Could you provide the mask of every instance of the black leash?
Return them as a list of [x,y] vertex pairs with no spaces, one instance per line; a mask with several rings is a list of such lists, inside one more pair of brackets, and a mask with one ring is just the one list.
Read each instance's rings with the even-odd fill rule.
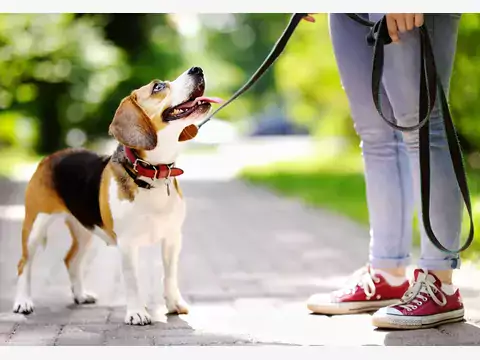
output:
[[[459,140],[452,120],[446,96],[437,73],[430,38],[424,24],[419,29],[421,49],[421,65],[422,63],[419,102],[419,123],[413,126],[407,127],[396,124],[386,118],[381,109],[380,96],[380,85],[383,73],[384,57],[384,46],[389,44],[392,40],[389,36],[385,17],[376,23],[365,19],[356,14],[346,14],[350,18],[364,26],[372,27],[367,39],[367,43],[374,48],[372,79],[372,95],[375,106],[382,119],[394,129],[402,131],[412,131],[419,130],[419,154],[421,181],[421,195],[422,217],[426,233],[433,245],[441,251],[451,254],[457,254],[467,249],[472,243],[474,236],[474,228],[470,197]],[[468,237],[464,245],[459,250],[450,250],[443,246],[434,234],[430,220],[430,148],[429,125],[430,115],[434,107],[438,92],[450,154],[456,177],[463,199],[469,215],[470,229]],[[294,13],[288,25],[261,66],[243,86],[227,101],[198,125],[198,129],[210,120],[216,114],[250,88],[262,76],[281,54],[299,22],[308,14]]]
[[[346,14],[353,20],[362,25],[372,27],[366,41],[373,49],[372,94],[375,105],[380,116],[390,127],[402,131],[410,131],[419,130],[419,151],[422,217],[426,233],[433,245],[444,253],[457,254],[467,249],[474,240],[474,228],[470,196],[461,149],[444,90],[437,72],[431,42],[427,29],[424,24],[419,29],[421,52],[421,68],[419,102],[419,123],[409,127],[400,126],[388,120],[383,114],[380,103],[380,85],[383,73],[384,59],[384,46],[392,42],[388,32],[385,16],[376,23],[366,20],[356,14]],[[430,150],[429,119],[438,94],[450,155],[458,184],[469,216],[470,228],[468,237],[464,245],[459,250],[450,250],[443,246],[435,235],[430,222]]]
[[259,68],[243,86],[238,90],[234,94],[229,100],[224,103],[198,125],[198,130],[215,115],[221,110],[228,105],[246,91],[259,80],[262,75],[266,72],[281,54],[301,19],[309,14],[294,13],[291,18],[286,28],[272,49],[270,53]]

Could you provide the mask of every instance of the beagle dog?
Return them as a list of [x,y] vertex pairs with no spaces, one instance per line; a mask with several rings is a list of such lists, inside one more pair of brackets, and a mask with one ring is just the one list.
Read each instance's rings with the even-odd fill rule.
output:
[[120,252],[127,297],[125,323],[132,325],[146,325],[151,323],[151,317],[140,297],[137,275],[138,250],[140,246],[161,242],[164,271],[164,296],[168,313],[187,314],[189,308],[179,292],[177,277],[178,258],[181,248],[183,225],[186,208],[176,177],[184,172],[174,165],[181,148],[181,143],[194,137],[198,130],[194,122],[201,120],[208,114],[212,103],[219,103],[220,99],[204,97],[205,83],[202,68],[192,67],[172,82],[155,80],[134,91],[121,102],[109,127],[109,132],[119,143],[112,156],[102,156],[84,149],[68,149],[59,151],[43,159],[39,164],[26,189],[25,202],[25,215],[22,232],[22,256],[18,264],[18,276],[17,291],[13,309],[14,313],[29,314],[33,312],[34,307],[31,297],[31,282],[32,264],[38,246],[46,241],[47,229],[54,219],[62,217],[72,237],[72,244],[64,259],[68,271],[74,301],[78,304],[90,304],[96,302],[96,297],[85,289],[82,268],[85,253],[91,243],[92,235],[96,235],[110,245],[117,246]]

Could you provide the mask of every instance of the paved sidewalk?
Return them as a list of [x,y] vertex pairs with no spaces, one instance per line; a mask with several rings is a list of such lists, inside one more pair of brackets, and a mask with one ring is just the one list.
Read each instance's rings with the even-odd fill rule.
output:
[[[475,281],[480,273],[470,267],[459,272],[458,283],[467,286],[462,288],[469,322],[426,330],[389,332],[376,331],[370,326],[370,315],[360,315],[331,317],[310,315],[303,302],[312,292],[330,292],[353,271],[366,262],[368,235],[367,229],[327,212],[310,209],[295,201],[281,198],[261,189],[251,187],[237,180],[218,181],[186,179],[180,182],[188,202],[188,215],[180,264],[180,287],[191,308],[190,315],[165,317],[161,283],[162,272],[160,248],[146,249],[141,254],[146,257],[141,268],[142,290],[150,289],[149,304],[158,308],[155,325],[145,327],[130,327],[123,325],[125,296],[119,270],[119,259],[115,248],[108,248],[98,240],[88,269],[87,284],[99,297],[98,305],[74,306],[71,298],[67,274],[61,258],[69,246],[68,233],[61,223],[51,227],[49,242],[45,251],[41,251],[34,266],[33,291],[36,312],[28,318],[11,312],[15,283],[16,264],[20,253],[20,236],[24,184],[0,180],[0,301],[0,345],[325,345],[480,345],[480,285]],[[147,266],[154,266],[154,272],[147,272]]]

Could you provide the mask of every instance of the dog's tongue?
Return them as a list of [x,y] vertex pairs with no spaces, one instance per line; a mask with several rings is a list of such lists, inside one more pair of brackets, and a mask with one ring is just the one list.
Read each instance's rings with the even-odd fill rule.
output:
[[200,101],[202,101],[210,103],[221,103],[224,101],[221,99],[216,97],[212,97],[200,96],[202,97],[197,97],[195,100],[187,102],[176,107],[179,108],[187,108],[191,107],[195,105]]
[[203,96],[196,98],[194,101],[195,103],[201,101],[207,102],[210,103],[223,103],[223,99],[216,97],[208,97]]

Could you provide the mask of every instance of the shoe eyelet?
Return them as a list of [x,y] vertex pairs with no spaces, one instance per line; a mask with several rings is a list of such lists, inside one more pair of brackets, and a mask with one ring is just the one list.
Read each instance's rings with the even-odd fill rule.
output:
[[413,305],[413,309],[416,310],[418,307],[415,305]]

